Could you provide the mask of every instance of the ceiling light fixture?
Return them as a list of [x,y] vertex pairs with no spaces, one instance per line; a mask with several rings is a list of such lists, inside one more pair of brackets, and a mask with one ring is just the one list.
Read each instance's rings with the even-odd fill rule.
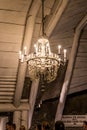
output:
[[42,0],[42,37],[39,38],[34,46],[35,51],[32,53],[28,55],[27,54],[27,49],[25,46],[23,52],[20,51],[19,56],[19,60],[20,58],[21,62],[27,62],[28,64],[29,76],[31,79],[32,80],[39,78],[42,79],[48,83],[51,82],[56,79],[58,70],[60,66],[61,65],[65,65],[67,58],[66,54],[68,50],[64,49],[64,54],[63,52],[64,56],[62,58],[61,53],[61,47],[59,44],[58,49],[58,54],[55,54],[51,52],[49,41],[46,37],[44,31],[44,0]]

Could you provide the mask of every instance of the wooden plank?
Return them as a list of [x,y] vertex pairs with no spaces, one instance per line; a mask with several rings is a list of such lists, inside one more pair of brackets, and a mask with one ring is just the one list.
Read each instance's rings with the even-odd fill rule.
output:
[[[73,0],[69,2],[68,7],[66,10],[65,14],[68,14],[66,15],[65,15],[65,19],[68,20],[69,20],[69,18],[77,15],[81,13],[82,11],[82,13],[86,11],[87,6],[87,2],[85,0],[81,1],[77,0],[73,2]],[[77,10],[77,5],[79,8]],[[83,1],[84,1],[84,2],[83,3]],[[64,20],[64,19],[63,18],[63,20]]]
[[20,36],[19,37],[23,35],[24,27],[24,26],[15,25],[9,24],[0,23],[0,34],[8,34],[12,35],[11,34],[16,35]]
[[82,38],[81,36],[80,43],[82,42],[83,44],[87,43],[87,39],[86,38]]
[[16,69],[18,66],[19,61],[18,54],[18,53],[4,52],[0,52],[0,67],[5,68],[3,70],[3,72],[6,67],[10,68],[11,67],[10,71],[13,67],[13,71],[14,69],[17,73],[17,69]]
[[[70,32],[70,30],[74,31],[75,30],[71,28],[75,28],[77,24],[77,21],[78,23],[81,18],[82,18],[83,14],[84,13],[80,14],[77,14],[78,18],[77,16],[78,19],[75,18],[77,17],[71,17],[71,20],[70,18],[66,20],[66,18],[63,20],[61,20],[60,24],[56,29],[55,31],[58,32],[65,33],[64,35],[67,33],[65,32]],[[73,21],[73,22],[72,23],[72,21]],[[68,26],[68,27],[67,28],[67,26]]]
[[20,48],[21,48],[21,44],[20,43],[16,43],[15,41],[15,43],[11,42],[12,43],[6,42],[4,42],[0,41],[0,51],[15,52],[19,52]]
[[77,9],[77,5],[81,7],[85,6],[86,5],[87,5],[87,4],[84,4],[87,2],[87,1],[83,0],[84,1],[77,0],[73,2],[73,0],[70,2],[70,3],[69,7],[72,8],[76,5],[76,9]]
[[15,85],[17,83],[15,82],[4,82],[0,81],[0,85]]
[[80,92],[84,90],[87,90],[87,82],[86,84],[77,86],[75,87],[70,87],[68,94],[72,94],[78,92]]
[[[0,76],[0,79],[16,79],[16,76]],[[10,69],[10,68],[9,67],[9,69]],[[1,71],[1,70],[0,69],[0,71]]]
[[[81,18],[82,18],[83,14],[83,12],[81,16],[81,14],[76,15],[78,16],[77,19],[78,17],[78,21],[75,16],[75,18],[71,18],[71,21],[70,19],[67,21],[65,21],[66,19],[63,20],[63,22],[61,22],[59,26],[56,30],[56,32],[60,32],[63,33],[62,36],[64,34],[65,37],[66,32],[70,32],[71,29],[74,33],[74,29]],[[68,25],[68,29],[67,27]],[[61,21],[62,21],[62,20],[61,19]],[[72,21],[73,21],[73,22],[72,23]],[[73,29],[72,30],[72,28],[73,28]],[[63,31],[62,32],[62,30],[63,30]],[[62,37],[61,36],[61,38],[62,38]]]
[[82,77],[87,76],[87,69],[84,69],[84,66],[83,69],[74,69],[73,74],[74,79],[76,77]]
[[16,79],[1,79],[0,77],[0,82],[15,82],[16,84]]
[[[20,11],[23,12],[27,11],[28,7],[29,7],[30,1],[28,0],[24,1],[18,0],[11,1],[13,0],[0,0],[0,9],[9,10],[17,11],[20,12]],[[9,5],[9,3],[10,3],[10,4]]]
[[0,68],[0,77],[3,76],[4,77],[8,77],[12,76],[13,77],[17,76],[17,69],[11,68],[5,67],[7,68]]
[[0,103],[4,103],[2,104],[7,103],[12,103],[12,100],[5,99],[3,100],[0,99]]
[[0,41],[4,42],[8,42],[19,43],[19,45],[22,41],[23,34],[24,28],[24,26],[14,25],[10,24],[6,24],[0,23]]
[[[1,33],[0,31],[0,41],[5,42],[5,43],[8,42],[15,43],[13,42],[18,43],[20,44],[22,41],[22,37],[24,37],[19,34],[18,35],[16,34],[12,34],[11,31],[9,35],[9,33]],[[23,33],[23,32],[22,31],[22,33]]]
[[8,23],[11,24],[9,23],[14,24],[24,25],[25,22],[26,12],[19,12],[7,10],[0,10],[0,23]]
[[87,45],[80,45],[78,51],[78,53],[87,53]]
[[87,57],[76,57],[76,62],[82,63],[80,62],[86,62],[87,61]]
[[75,68],[87,68],[87,62],[85,61],[86,62],[81,62],[77,61],[79,62],[76,61],[75,66]]
[[59,40],[55,39],[51,41],[50,42],[51,49],[52,48],[56,46],[57,47],[59,45],[61,45],[63,50],[63,48],[71,48],[72,46],[72,42],[69,41],[74,39],[71,38],[66,38],[66,42],[63,38],[63,40],[57,39]]
[[81,39],[83,39],[87,40],[87,30],[85,28],[81,36]]
[[13,88],[8,88],[10,89],[6,88],[1,88],[0,86],[0,91],[3,92],[14,92],[16,90]]
[[87,76],[84,76],[80,77],[72,77],[71,84],[76,83],[80,82],[78,81],[82,82],[86,82],[87,80]]
[[9,96],[13,96],[14,94],[14,92],[0,92],[0,97],[1,95],[4,96],[2,95]]
[[74,82],[70,84],[70,89],[72,89],[74,87],[81,86],[85,86],[83,85],[87,84],[87,81],[83,81],[81,82],[75,82],[74,84]]
[[[76,15],[77,17],[77,21],[79,17],[80,19],[82,15],[83,14],[87,11],[85,10],[87,7],[87,5],[82,6],[81,4],[81,8],[78,8],[77,10],[77,6],[74,1],[74,5],[71,9],[70,4],[68,7],[66,11],[64,16],[62,18],[62,23],[64,23],[63,19],[64,21],[65,19],[65,22],[71,21],[73,19],[74,20],[75,19],[76,21]],[[71,23],[73,23],[72,21]],[[71,2],[70,1],[70,3],[71,3]],[[85,3],[84,2],[84,4],[85,4]],[[73,10],[74,10],[74,11],[73,12]]]
[[14,85],[12,84],[0,84],[0,87],[7,88],[7,89],[11,88],[15,88],[16,87],[15,83]]
[[13,100],[13,97],[11,96],[0,96],[0,100],[4,99],[2,100],[6,99],[9,100]]
[[[52,33],[52,37],[51,38],[53,41],[55,39],[59,41],[60,40],[60,43],[61,41],[64,41],[64,43],[66,42],[67,43],[68,42],[69,43],[70,42],[71,44],[73,41],[72,41],[73,40],[73,36],[74,36],[74,31],[71,29],[71,30],[67,30],[67,31],[63,29],[62,29],[62,31],[59,30],[57,26],[55,31],[56,33],[55,33],[54,32]],[[66,38],[67,38],[67,41],[66,41]],[[69,42],[68,42],[68,39],[69,39]],[[70,39],[72,39],[71,42]],[[65,28],[65,27],[64,28]]]

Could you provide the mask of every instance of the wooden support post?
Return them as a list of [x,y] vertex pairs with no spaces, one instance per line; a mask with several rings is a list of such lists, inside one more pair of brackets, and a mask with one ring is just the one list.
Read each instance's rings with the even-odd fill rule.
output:
[[21,125],[24,125],[26,129],[27,130],[28,128],[28,111],[23,110],[21,113]]
[[39,83],[39,79],[38,79],[36,80],[32,83],[32,85],[30,94],[29,101],[30,107],[28,121],[29,121],[28,124],[28,130],[30,128],[32,120],[33,110],[34,112],[34,107],[36,99],[38,88]]
[[72,74],[73,70],[76,57],[78,47],[79,43],[78,42],[81,31],[86,24],[87,19],[87,15],[86,15],[79,24],[76,29],[74,39],[72,48],[70,57],[66,73],[64,82],[62,88],[59,100],[59,102],[55,118],[55,121],[60,120],[61,120],[65,104],[67,93],[68,95],[69,86],[72,76]]
[[21,111],[14,111],[13,118],[13,123],[17,124],[16,125],[16,130],[19,130],[20,126],[20,121],[21,115]]
[[[25,30],[24,34],[26,35],[24,35],[23,48],[26,46],[29,53],[30,49],[32,38],[34,28],[36,15],[40,6],[41,2],[38,0],[36,0],[33,2],[34,6],[33,4],[29,12],[28,16],[31,16],[29,17],[28,17]],[[24,83],[24,81],[26,73],[27,63],[26,62],[24,63],[20,63],[19,66],[18,74],[17,81],[16,90],[15,93],[14,104],[17,108],[20,104],[20,101],[22,94]]]

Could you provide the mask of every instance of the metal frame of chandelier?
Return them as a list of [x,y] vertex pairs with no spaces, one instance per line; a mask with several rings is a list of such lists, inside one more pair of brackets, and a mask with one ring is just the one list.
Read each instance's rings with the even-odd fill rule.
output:
[[20,58],[21,62],[26,62],[28,63],[29,77],[33,80],[38,78],[42,78],[43,76],[43,80],[47,82],[51,82],[51,81],[55,80],[55,79],[57,75],[58,70],[60,66],[61,65],[65,65],[67,59],[66,54],[67,50],[66,52],[66,49],[64,49],[64,55],[62,60],[61,55],[61,47],[59,44],[58,49],[58,54],[52,53],[50,49],[50,47],[49,40],[43,37],[39,39],[38,39],[37,43],[34,45],[35,49],[34,53],[32,53],[28,55],[27,54],[27,48],[25,47],[22,53],[20,50],[20,55],[19,60]]

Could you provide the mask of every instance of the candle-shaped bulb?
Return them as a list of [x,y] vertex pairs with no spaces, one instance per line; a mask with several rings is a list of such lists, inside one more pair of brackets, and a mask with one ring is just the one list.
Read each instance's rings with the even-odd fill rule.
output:
[[46,44],[46,52],[49,53],[49,46],[50,45]]
[[66,55],[67,51],[68,50],[64,49],[64,58],[66,58]]
[[22,52],[20,50],[19,53],[19,59],[21,59]]
[[24,56],[25,55],[21,54],[21,62],[24,62]]
[[61,54],[61,45],[58,45],[58,54]]
[[36,44],[34,44],[34,48],[36,48]]
[[37,48],[36,44],[34,44],[35,52],[36,54],[37,52]]
[[27,47],[25,45],[24,50],[24,55],[27,55]]

